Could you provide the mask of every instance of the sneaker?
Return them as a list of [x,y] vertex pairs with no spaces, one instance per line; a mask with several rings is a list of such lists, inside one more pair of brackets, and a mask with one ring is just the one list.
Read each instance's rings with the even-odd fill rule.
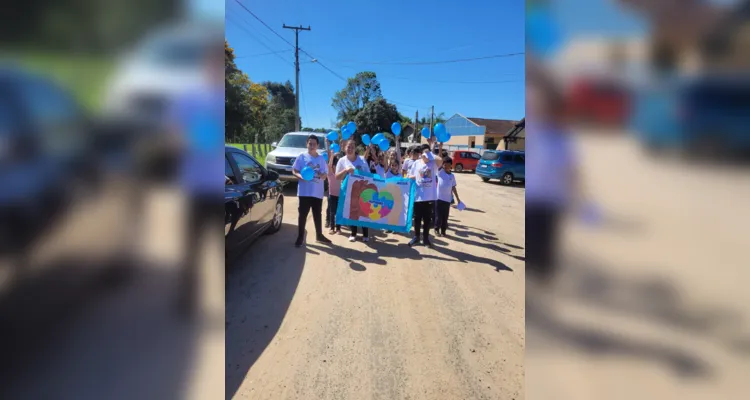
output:
[[419,238],[417,237],[413,237],[408,244],[409,247],[413,247],[414,245],[419,243]]
[[440,237],[443,235],[439,232],[435,232],[435,235],[439,237]]
[[433,248],[433,245],[429,239],[430,238],[425,238],[423,241],[424,245],[428,247],[429,248]]
[[322,235],[321,235],[316,238],[316,240],[317,242],[322,243],[332,243],[332,241],[326,237]]
[[303,243],[303,239],[302,237],[298,237],[295,243],[295,247],[300,248]]
[[334,235],[336,232],[336,230],[332,228],[329,231],[329,235]]
[[356,236],[350,236],[348,240],[350,241],[348,242],[355,242],[356,240]]
[[363,242],[369,242],[369,237],[364,237],[363,240]]

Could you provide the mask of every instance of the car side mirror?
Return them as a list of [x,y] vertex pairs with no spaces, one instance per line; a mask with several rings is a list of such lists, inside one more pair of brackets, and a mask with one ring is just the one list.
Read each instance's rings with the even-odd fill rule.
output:
[[279,179],[280,177],[277,171],[269,170],[267,172],[267,176],[269,180],[275,181]]
[[277,149],[277,142],[273,142],[271,145],[271,147],[275,149],[276,147]]

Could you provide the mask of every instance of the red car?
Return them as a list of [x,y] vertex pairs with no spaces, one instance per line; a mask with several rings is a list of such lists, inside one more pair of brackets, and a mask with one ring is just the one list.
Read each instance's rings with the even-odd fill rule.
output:
[[580,79],[573,85],[567,95],[569,117],[578,122],[585,122],[608,126],[622,126],[626,121],[629,115],[630,92],[624,85],[613,81]]
[[454,151],[451,155],[453,162],[453,167],[456,172],[461,172],[466,170],[470,170],[475,171],[479,162],[482,156],[478,153],[470,151]]

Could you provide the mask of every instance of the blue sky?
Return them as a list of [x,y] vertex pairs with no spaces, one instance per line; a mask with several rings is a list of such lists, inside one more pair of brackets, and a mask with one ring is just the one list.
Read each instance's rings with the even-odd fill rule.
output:
[[[372,63],[440,61],[524,52],[524,2],[516,0],[497,0],[485,2],[457,2],[444,0],[410,1],[385,0],[374,2],[335,0],[323,2],[295,0],[283,0],[256,2],[242,0],[244,5],[290,42],[294,43],[294,31],[282,28],[282,24],[310,26],[313,30],[300,32],[300,46],[337,74],[347,79],[360,71],[375,71],[378,75],[384,97],[397,105],[400,112],[413,118],[415,111],[419,109],[420,119],[434,104],[436,113],[443,112],[450,116],[457,112],[471,117],[517,119],[524,117],[524,55],[457,63],[424,65],[393,65]],[[226,0],[226,37],[238,57],[236,63],[254,81],[294,81],[293,49],[244,10],[233,0]],[[331,105],[332,94],[345,86],[345,82],[301,54],[301,90],[300,113],[304,126],[329,128],[337,116]]]

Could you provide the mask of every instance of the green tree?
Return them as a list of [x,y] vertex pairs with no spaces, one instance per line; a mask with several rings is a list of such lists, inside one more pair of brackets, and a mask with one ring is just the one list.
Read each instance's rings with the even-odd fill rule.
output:
[[263,141],[264,114],[268,105],[269,93],[265,86],[252,82],[246,74],[237,68],[235,61],[234,51],[225,39],[225,138],[226,142],[245,143],[255,143]]
[[357,130],[356,141],[360,143],[362,134],[367,133],[371,135],[378,133],[382,133],[392,141],[394,138],[390,131],[392,123],[399,120],[399,114],[395,105],[389,103],[384,99],[381,98],[374,101],[368,102],[363,109],[358,112],[354,120],[357,125]]
[[341,90],[336,92],[332,99],[332,106],[338,113],[338,119],[342,122],[353,120],[359,111],[363,109],[370,102],[383,98],[380,84],[377,79],[375,72],[366,71],[357,73],[353,78],[349,78],[345,87]]

